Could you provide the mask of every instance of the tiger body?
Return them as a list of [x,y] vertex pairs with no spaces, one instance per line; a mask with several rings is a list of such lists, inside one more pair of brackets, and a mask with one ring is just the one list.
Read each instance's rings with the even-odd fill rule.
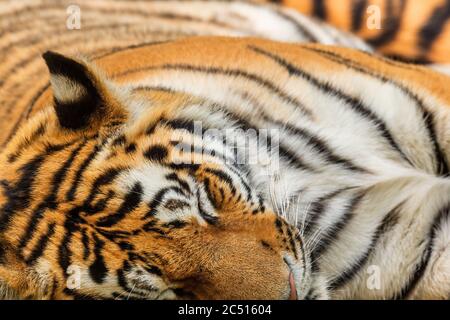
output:
[[450,2],[442,0],[315,0],[281,0],[276,2],[291,7],[308,16],[313,16],[339,28],[343,30],[350,31],[363,39],[384,55],[405,61],[426,64],[434,63],[439,64],[448,64],[450,60]]
[[[298,45],[251,38],[198,37],[168,42],[134,45],[99,54],[93,63],[47,54],[52,89],[42,93],[36,104],[39,110],[13,137],[0,154],[0,241],[1,245],[0,272],[2,295],[37,298],[279,298],[319,299],[372,298],[449,298],[450,243],[448,166],[450,135],[448,125],[450,94],[446,87],[446,77],[425,68],[399,63],[354,50],[318,45]],[[203,129],[228,130],[235,145],[224,139],[207,139],[194,129],[199,122]],[[247,149],[245,132],[252,131],[256,141],[263,130],[269,130],[269,144]],[[247,150],[249,159],[264,157],[277,165],[238,163],[239,150]],[[74,270],[82,272],[79,285],[69,283]],[[379,271],[378,284],[371,283],[372,270]],[[198,163],[191,159],[206,152]],[[180,144],[196,148],[179,149]]]

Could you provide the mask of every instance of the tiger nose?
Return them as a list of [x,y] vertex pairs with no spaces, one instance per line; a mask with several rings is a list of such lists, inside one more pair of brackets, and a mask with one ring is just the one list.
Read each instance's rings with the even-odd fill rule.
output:
[[292,270],[289,275],[290,293],[289,300],[298,300],[296,287],[295,283],[294,276],[292,272]]

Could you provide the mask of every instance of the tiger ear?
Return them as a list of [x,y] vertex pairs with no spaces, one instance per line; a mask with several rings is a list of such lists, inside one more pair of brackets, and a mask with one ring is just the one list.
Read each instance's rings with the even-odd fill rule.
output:
[[112,110],[117,103],[113,100],[104,80],[91,66],[80,60],[73,59],[51,51],[48,51],[42,54],[50,73],[50,78],[53,94],[54,106],[60,125],[65,128],[75,130],[90,127],[108,118]]

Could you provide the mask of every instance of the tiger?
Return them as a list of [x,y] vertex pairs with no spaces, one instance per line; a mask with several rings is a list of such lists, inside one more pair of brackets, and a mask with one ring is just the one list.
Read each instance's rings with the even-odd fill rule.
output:
[[363,39],[384,55],[395,59],[422,64],[436,64],[436,67],[450,64],[450,2],[442,0],[273,0],[273,2],[294,8],[306,15],[318,18],[344,30],[350,31]]
[[[96,38],[85,56],[43,51],[41,63],[48,69],[48,79],[28,68],[23,85],[9,86],[26,90],[19,103],[26,104],[31,112],[0,151],[0,294],[3,298],[50,299],[449,299],[450,293],[449,142],[450,94],[446,86],[447,77],[428,68],[394,61],[362,50],[319,44],[305,44],[246,36],[200,35],[110,46],[94,53]],[[48,81],[50,85],[35,91]]]

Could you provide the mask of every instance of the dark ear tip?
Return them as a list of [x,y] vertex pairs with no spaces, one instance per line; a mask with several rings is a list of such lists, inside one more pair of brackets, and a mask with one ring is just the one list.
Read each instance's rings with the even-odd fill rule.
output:
[[61,60],[61,58],[65,58],[62,55],[52,51],[47,51],[42,54],[43,59],[47,62],[47,64],[55,60]]
[[45,61],[50,72],[51,73],[59,73],[61,70],[62,65],[64,65],[64,61],[68,59],[65,57],[55,52],[51,51],[46,51],[42,56]]
[[70,58],[58,53],[51,51],[46,51],[42,56],[46,63],[50,73],[58,74],[60,73],[64,74],[68,74],[75,69],[83,69],[82,65],[78,62]]
[[43,53],[42,56],[45,60],[48,60],[50,58],[52,58],[50,57],[56,54],[56,53],[52,51],[47,51]]

